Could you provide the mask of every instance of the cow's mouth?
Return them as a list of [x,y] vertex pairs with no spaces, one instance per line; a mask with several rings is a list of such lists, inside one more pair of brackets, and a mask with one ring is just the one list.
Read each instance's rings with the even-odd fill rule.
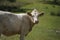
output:
[[35,24],[38,24],[39,22],[40,21],[36,21]]

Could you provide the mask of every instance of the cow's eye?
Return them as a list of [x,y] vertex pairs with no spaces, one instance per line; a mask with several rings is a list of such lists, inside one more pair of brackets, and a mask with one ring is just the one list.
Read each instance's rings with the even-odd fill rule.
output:
[[31,16],[34,17],[34,16],[35,15]]

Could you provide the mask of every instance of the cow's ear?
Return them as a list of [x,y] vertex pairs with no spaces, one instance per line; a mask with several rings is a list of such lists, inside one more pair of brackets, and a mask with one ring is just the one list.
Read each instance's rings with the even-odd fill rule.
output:
[[32,16],[30,12],[28,12],[26,13],[30,16]]
[[39,14],[39,16],[43,16],[45,14],[43,12]]

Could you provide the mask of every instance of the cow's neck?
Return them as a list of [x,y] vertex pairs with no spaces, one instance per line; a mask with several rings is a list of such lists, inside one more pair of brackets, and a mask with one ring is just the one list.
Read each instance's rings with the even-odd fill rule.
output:
[[30,22],[30,27],[29,31],[31,31],[33,26],[35,25],[31,17],[29,16],[28,15]]

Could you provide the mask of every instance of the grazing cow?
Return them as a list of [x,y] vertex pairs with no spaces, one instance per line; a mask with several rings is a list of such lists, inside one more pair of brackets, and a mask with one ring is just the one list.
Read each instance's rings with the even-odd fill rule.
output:
[[16,34],[20,34],[20,40],[24,40],[24,38],[32,29],[33,25],[37,24],[39,22],[38,19],[39,16],[43,15],[43,13],[39,13],[35,8],[30,14],[29,12],[27,13],[17,14],[9,12],[0,12],[0,36],[2,34],[6,36],[11,36]]

